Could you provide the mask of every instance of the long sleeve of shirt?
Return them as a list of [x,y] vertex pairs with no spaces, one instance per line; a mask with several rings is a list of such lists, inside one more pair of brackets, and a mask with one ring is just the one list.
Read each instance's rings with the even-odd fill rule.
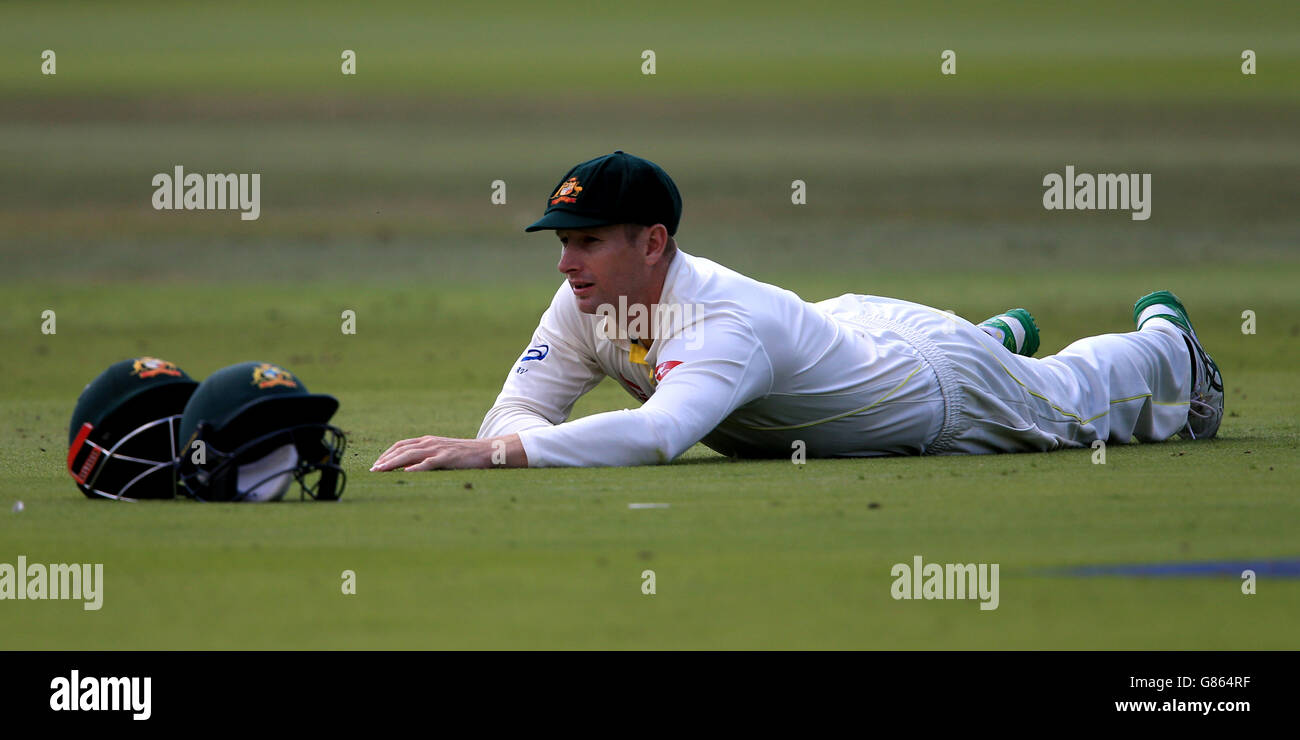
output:
[[714,429],[738,407],[768,393],[773,377],[770,361],[747,325],[730,317],[702,321],[694,330],[700,333],[690,341],[679,335],[667,340],[658,352],[660,357],[671,356],[679,363],[666,374],[651,396],[640,409],[600,413],[579,420],[550,427],[536,426],[519,433],[531,466],[618,466],[664,463],[676,458]]
[[479,438],[499,436],[562,423],[568,418],[577,399],[592,389],[605,377],[584,337],[591,332],[572,305],[571,290],[565,285],[557,293],[551,305],[543,315],[528,347],[511,369],[494,404],[485,417],[478,433]]

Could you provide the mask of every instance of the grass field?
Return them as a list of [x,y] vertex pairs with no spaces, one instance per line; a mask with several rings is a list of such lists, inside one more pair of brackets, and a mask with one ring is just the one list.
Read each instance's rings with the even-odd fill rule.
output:
[[[1056,8],[1015,4],[753,4],[741,17],[705,4],[657,5],[643,16],[596,6],[570,20],[531,5],[428,11],[405,5],[300,7],[229,4],[198,9],[146,4],[6,4],[0,8],[0,514],[0,561],[104,563],[104,609],[84,612],[76,602],[0,602],[0,649],[450,648],[1295,649],[1300,580],[1262,577],[1249,597],[1236,578],[1063,577],[1054,570],[1079,565],[1283,559],[1300,557],[1300,299],[1300,95],[1300,19],[1286,2],[1238,7],[1206,2]],[[1102,466],[1086,450],[994,457],[734,462],[698,446],[674,464],[649,468],[368,474],[369,463],[394,440],[424,433],[472,436],[559,280],[553,236],[521,233],[565,167],[618,147],[659,161],[686,197],[681,247],[817,300],[849,291],[908,298],[979,319],[1015,305],[1028,306],[1043,329],[1042,357],[1085,335],[1129,330],[1132,301],[1162,286],[1180,294],[1226,378],[1228,415],[1216,441],[1111,447]],[[182,501],[129,506],[85,501],[64,470],[68,420],[80,388],[111,362],[143,353],[170,358],[198,378],[241,360],[277,361],[342,404],[335,421],[349,433],[347,494],[338,504],[200,505]],[[150,176],[179,164],[194,172],[262,172],[262,216],[152,210]],[[1138,223],[1123,212],[1045,212],[1041,178],[1070,164],[1082,171],[1152,173],[1152,219]],[[1000,563],[1000,605],[891,599],[891,565],[925,561]],[[609,381],[578,404],[577,416],[636,403]],[[358,49],[358,76],[338,74],[342,48]],[[58,75],[39,75],[41,49],[58,51]],[[957,50],[958,75],[939,75],[939,52]],[[1240,51],[1258,52],[1259,74],[1240,75]],[[642,49],[658,51],[658,74],[640,75]],[[790,204],[793,179],[808,182],[808,205]],[[490,205],[491,181],[507,182],[508,204]],[[357,334],[339,332],[342,310],[357,311]],[[341,571],[357,573],[357,595],[340,593]],[[641,593],[643,570],[656,571],[657,594]],[[45,309],[57,312],[57,334],[40,332]],[[1256,312],[1256,334],[1241,333],[1245,310]],[[670,503],[669,509],[629,510],[630,502]]]

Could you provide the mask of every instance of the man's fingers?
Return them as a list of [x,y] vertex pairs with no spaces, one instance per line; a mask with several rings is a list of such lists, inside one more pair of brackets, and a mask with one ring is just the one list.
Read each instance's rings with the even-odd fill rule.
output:
[[378,468],[383,467],[399,454],[413,447],[428,443],[437,439],[433,437],[425,436],[426,437],[415,438],[398,441],[389,447],[385,452],[380,455],[372,465],[372,470]]
[[394,470],[423,460],[436,452],[436,448],[425,449],[419,448],[411,448],[396,453],[387,460],[380,463],[376,463],[376,469],[381,471]]
[[377,458],[376,463],[381,461],[390,456],[393,452],[402,448],[417,440],[413,439],[405,439],[394,443],[388,448]]
[[419,438],[403,440],[394,444],[374,462],[371,468],[372,473],[396,470],[415,471],[487,467],[487,460],[482,448],[488,441],[472,439],[460,439],[427,436]]
[[409,472],[423,471],[441,469],[445,467],[443,463],[443,455],[439,454],[435,454],[426,458],[423,460],[407,467],[403,468],[404,471]]
[[439,441],[430,442],[417,440],[418,444],[410,444],[398,449],[391,450],[374,463],[371,470],[378,471],[391,470],[418,462],[437,452],[442,446]]

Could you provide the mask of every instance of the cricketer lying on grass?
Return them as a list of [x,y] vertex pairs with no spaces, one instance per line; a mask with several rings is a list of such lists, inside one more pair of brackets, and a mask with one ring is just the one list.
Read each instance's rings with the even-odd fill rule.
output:
[[[577,165],[559,181],[544,216],[526,230],[554,229],[563,246],[558,268],[566,277],[473,441],[429,436],[399,441],[380,456],[371,470],[520,466],[620,466],[670,462],[699,441],[726,456],[787,458],[799,440],[810,457],[1019,452],[1088,446],[1096,439],[1117,443],[1164,441],[1177,433],[1197,439],[1215,436],[1222,415],[1223,395],[1219,372],[1196,338],[1184,307],[1173,294],[1163,290],[1140,299],[1133,312],[1137,331],[1082,338],[1051,357],[1034,359],[1038,331],[1028,313],[1017,308],[978,326],[934,308],[893,298],[850,294],[815,303],[676,248],[682,201],[674,183],[658,165],[620,151]],[[644,338],[609,331],[608,305],[691,306],[690,322]],[[576,400],[607,376],[615,379],[643,405],[567,421]]]

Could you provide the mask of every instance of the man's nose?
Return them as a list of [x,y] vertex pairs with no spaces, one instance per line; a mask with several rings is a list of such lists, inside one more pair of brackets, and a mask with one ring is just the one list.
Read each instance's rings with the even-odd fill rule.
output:
[[557,269],[562,273],[566,274],[580,270],[580,264],[574,252],[563,246],[561,257],[557,265]]

